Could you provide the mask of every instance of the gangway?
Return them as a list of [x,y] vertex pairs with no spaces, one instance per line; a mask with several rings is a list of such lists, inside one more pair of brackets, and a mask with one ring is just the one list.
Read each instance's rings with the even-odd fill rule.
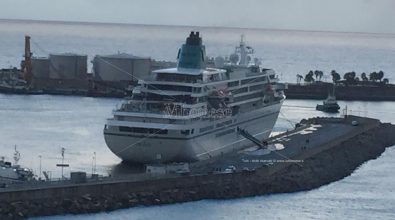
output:
[[268,146],[267,142],[263,142],[256,138],[247,131],[246,130],[239,127],[237,127],[237,132],[241,135],[255,144],[261,148],[265,149],[265,148],[269,147]]
[[48,172],[44,171],[43,172],[44,176],[47,181],[51,180],[50,179],[49,174],[48,176]]

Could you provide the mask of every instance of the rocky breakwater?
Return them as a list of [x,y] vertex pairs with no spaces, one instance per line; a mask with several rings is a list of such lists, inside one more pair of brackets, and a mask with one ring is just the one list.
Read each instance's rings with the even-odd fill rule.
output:
[[[313,151],[307,150],[293,159],[303,159],[303,164],[288,163],[276,164],[259,168],[254,171],[247,171],[230,173],[181,176],[165,176],[151,180],[137,181],[124,180],[93,184],[82,184],[59,187],[19,190],[19,191],[0,192],[0,219],[22,219],[33,216],[60,215],[68,213],[75,214],[110,211],[122,208],[193,201],[204,199],[226,199],[278,193],[287,193],[313,189],[343,178],[350,174],[365,161],[376,158],[382,154],[386,147],[395,145],[395,126],[391,124],[376,123],[372,123],[369,128],[338,141],[334,141]],[[320,119],[311,119],[302,123],[326,123]]]

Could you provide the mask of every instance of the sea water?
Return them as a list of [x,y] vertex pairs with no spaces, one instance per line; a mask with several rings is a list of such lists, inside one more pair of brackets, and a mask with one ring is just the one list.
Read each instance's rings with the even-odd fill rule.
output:
[[[352,71],[369,73],[375,71],[383,70],[390,81],[395,80],[395,35],[344,33],[306,32],[246,29],[132,25],[110,24],[7,21],[3,20],[0,24],[0,67],[6,68],[19,65],[23,52],[24,35],[30,35],[32,39],[32,50],[35,56],[46,56],[50,53],[71,52],[85,54],[91,59],[97,54],[109,54],[124,52],[140,56],[148,56],[158,60],[166,60],[175,61],[178,49],[192,29],[201,31],[209,56],[230,55],[238,43],[241,33],[245,35],[246,41],[255,49],[257,57],[261,58],[263,66],[273,68],[284,82],[296,82],[296,74],[305,74],[310,70],[323,70],[325,75],[323,80],[330,81],[329,72],[334,69],[341,73]],[[395,167],[395,148],[389,148],[377,159],[366,162],[350,176],[338,181],[311,191],[229,200],[210,200],[152,207],[139,207],[98,214],[36,218],[41,219],[196,219],[370,219],[395,219],[395,194],[393,186],[395,182],[392,172]],[[81,171],[92,172],[93,158],[96,154],[96,172],[103,175],[111,173],[118,167],[121,161],[106,147],[102,133],[106,118],[111,117],[111,111],[123,100],[115,99],[40,95],[39,96],[9,95],[0,94],[0,155],[11,161],[15,144],[22,155],[19,164],[32,168],[38,176],[41,155],[42,170],[47,172],[54,178],[60,177],[60,169],[55,166],[61,162],[61,148],[65,148],[65,162],[71,165],[63,171],[67,174],[71,171]],[[305,100],[286,100],[273,132],[281,132],[291,128],[303,118],[318,116],[340,116],[342,113],[331,115],[316,111],[314,106],[321,101]],[[378,102],[338,101],[342,108],[346,107],[354,115],[378,118],[385,122],[395,122],[395,104],[391,102]]]

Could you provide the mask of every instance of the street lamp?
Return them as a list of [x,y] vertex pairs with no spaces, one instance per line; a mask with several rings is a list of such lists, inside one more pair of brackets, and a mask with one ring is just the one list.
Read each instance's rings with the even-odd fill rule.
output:
[[42,166],[42,155],[39,155],[39,180],[41,180]]

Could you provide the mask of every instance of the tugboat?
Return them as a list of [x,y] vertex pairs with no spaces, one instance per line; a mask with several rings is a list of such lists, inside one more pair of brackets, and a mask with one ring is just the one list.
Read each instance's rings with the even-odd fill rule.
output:
[[336,98],[334,94],[334,85],[333,88],[332,93],[329,93],[327,99],[323,101],[323,103],[322,105],[318,104],[316,107],[316,111],[317,110],[330,113],[335,113],[339,112],[340,107],[337,102]]

